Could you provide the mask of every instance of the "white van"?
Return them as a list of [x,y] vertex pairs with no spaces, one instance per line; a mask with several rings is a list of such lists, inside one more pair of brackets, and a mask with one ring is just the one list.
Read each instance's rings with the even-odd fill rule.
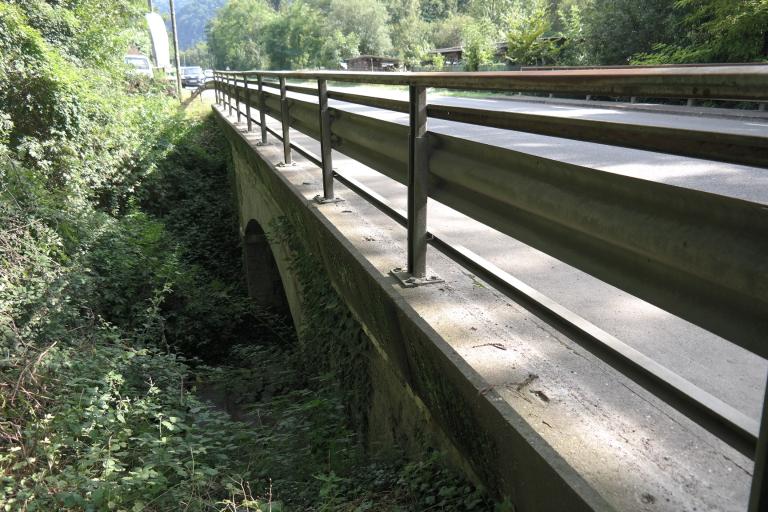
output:
[[131,55],[126,55],[124,58],[124,62],[129,65],[133,67],[136,74],[143,75],[152,78],[153,74],[152,66],[150,60],[146,56],[138,54]]

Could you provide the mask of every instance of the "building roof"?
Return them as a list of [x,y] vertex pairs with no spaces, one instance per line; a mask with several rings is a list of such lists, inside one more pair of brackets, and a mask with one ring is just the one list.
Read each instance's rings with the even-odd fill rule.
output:
[[359,56],[347,58],[343,60],[346,62],[351,61],[359,59],[377,59],[398,62],[400,62],[399,58],[386,56],[366,55],[359,55]]

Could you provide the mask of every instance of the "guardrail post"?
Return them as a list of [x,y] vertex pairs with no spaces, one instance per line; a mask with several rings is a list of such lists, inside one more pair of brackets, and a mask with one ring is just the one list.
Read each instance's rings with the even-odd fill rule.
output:
[[227,75],[228,100],[229,114],[230,115],[232,115],[233,109],[232,101],[233,97],[232,96],[233,90],[231,76]]
[[223,77],[219,73],[218,77],[218,81],[217,83],[219,91],[219,104],[223,106],[225,102]]
[[427,166],[425,140],[427,128],[426,97],[426,88],[417,86],[409,86],[410,105],[409,157],[408,174],[408,251],[407,270],[412,277],[423,278],[426,273],[426,229],[427,207]]
[[223,75],[219,74],[218,78],[219,82],[219,97],[221,106],[225,109],[226,103],[226,87]]
[[280,77],[279,81],[280,85],[281,109],[282,133],[283,138],[284,160],[284,165],[290,165],[292,162],[290,141],[289,124],[289,109],[287,97],[286,85],[284,77]]
[[338,202],[341,200],[334,197],[333,171],[332,164],[331,123],[330,112],[328,106],[328,99],[327,80],[323,79],[318,79],[318,86],[319,119],[322,167],[323,192],[323,196],[316,196],[315,201],[321,204],[334,202]]
[[749,505],[748,512],[759,512],[768,510],[768,390],[767,388],[764,400],[760,429],[755,457],[755,466],[754,466]]
[[266,122],[266,102],[265,97],[263,91],[263,79],[262,75],[257,75],[258,82],[259,104],[260,119],[261,137],[261,144],[267,144],[268,140],[268,134]]
[[235,104],[237,118],[237,122],[240,123],[241,121],[241,96],[238,84],[237,74],[233,75],[234,82]]
[[243,84],[245,88],[246,115],[247,125],[247,131],[250,132],[252,131],[251,106],[251,89],[249,88],[247,76],[243,72]]
[[438,276],[427,276],[427,207],[429,171],[429,147],[427,137],[427,89],[423,86],[412,85],[408,87],[410,127],[408,134],[408,267],[404,270],[400,268],[391,269],[390,273],[406,288],[444,282]]
[[437,276],[426,276],[427,233],[426,229],[428,190],[428,167],[429,151],[427,135],[427,98],[425,86],[411,86],[409,88],[409,152],[407,190],[407,242],[408,248],[406,272],[399,268],[392,269],[391,273],[404,287],[411,287],[442,282]]
[[214,87],[215,99],[215,104],[219,105],[219,91],[218,86],[217,75],[218,74],[214,73],[213,78]]

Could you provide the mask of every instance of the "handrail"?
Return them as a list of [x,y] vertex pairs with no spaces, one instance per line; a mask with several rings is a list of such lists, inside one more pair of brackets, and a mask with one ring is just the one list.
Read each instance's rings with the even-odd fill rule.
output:
[[554,65],[550,66],[545,65],[539,66],[521,66],[519,71],[542,71],[565,70],[589,70],[612,69],[641,69],[664,68],[693,68],[716,67],[753,66],[762,66],[768,64],[765,62],[740,62],[738,63],[693,63],[671,64],[611,65],[603,65],[561,66]]
[[397,72],[277,71],[215,72],[225,77],[253,77],[257,76],[289,79],[322,80],[355,83],[428,87],[475,90],[508,90],[522,92],[559,93],[627,97],[657,97],[765,101],[768,88],[768,65],[735,65],[731,66],[672,67],[602,69],[585,69],[550,71],[467,72]]
[[[520,84],[520,72],[471,74],[451,81],[457,74],[434,73],[216,72],[217,97],[240,116],[243,101],[250,130],[250,106],[259,108],[263,143],[267,132],[265,114],[282,121],[285,163],[290,163],[289,126],[321,140],[321,159],[324,192],[319,202],[334,201],[333,180],[342,178],[331,167],[331,147],[408,186],[408,272],[417,280],[426,280],[426,197],[430,197],[709,330],[761,356],[768,357],[768,208],[746,201],[608,173],[427,131],[428,116],[563,137],[768,167],[766,138],[702,131],[559,119],[428,105],[425,84],[474,84],[476,88],[499,88],[486,83]],[[721,437],[745,453],[756,453],[757,475],[763,475],[768,442],[754,421],[660,366],[622,348],[620,342],[551,305],[546,306],[526,292],[522,300],[539,303],[537,308],[601,344],[617,358],[674,394],[676,400],[721,423],[731,433]],[[697,89],[713,95],[735,87],[749,88],[768,81],[768,66],[747,66],[758,72],[746,73],[745,66],[696,68],[700,75],[677,68],[629,73],[568,71],[536,73],[535,86],[570,86],[575,76],[608,90],[617,76],[629,88],[665,82],[665,91]],[[409,85],[410,101],[377,98],[327,89],[327,80]],[[327,106],[329,98],[410,113],[410,127]],[[287,78],[317,78],[319,89],[285,84]],[[287,91],[319,96],[319,104],[286,95]],[[749,93],[752,100],[766,100],[768,86]],[[508,278],[489,273],[492,284],[510,287]],[[768,486],[763,477],[754,479],[753,496]],[[466,264],[466,257],[444,245],[440,246]],[[742,148],[744,156],[727,156],[728,148]],[[764,407],[763,432],[768,424],[768,407]],[[264,77],[279,78],[279,85],[264,82]],[[265,84],[279,89],[279,93],[263,89]],[[251,87],[253,77],[259,82],[258,90]],[[737,73],[715,72],[726,69]]]

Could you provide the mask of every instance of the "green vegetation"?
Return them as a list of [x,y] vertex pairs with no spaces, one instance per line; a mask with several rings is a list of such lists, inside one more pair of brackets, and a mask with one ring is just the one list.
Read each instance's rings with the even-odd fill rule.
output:
[[[286,318],[254,306],[246,297],[225,143],[210,118],[182,112],[164,84],[129,74],[121,59],[131,45],[148,51],[141,0],[0,0],[0,444],[0,509],[12,511],[316,510],[320,511],[411,510],[471,511],[493,509],[488,497],[452,472],[437,454],[427,453],[422,461],[410,462],[397,453],[383,460],[366,453],[367,353],[370,343],[295,233],[296,220],[284,219],[269,228],[269,236],[292,249],[294,268],[307,302],[306,323],[297,335]],[[481,69],[496,60],[495,42],[508,40],[510,62],[606,63],[760,59],[765,57],[766,1],[684,0],[675,3],[581,0],[550,2],[431,0],[298,0],[292,1],[230,0],[211,24],[208,45],[219,67],[334,67],[340,58],[362,52],[396,52],[411,64],[420,61],[431,46],[466,45],[468,66]],[[200,20],[221,3],[200,3]],[[636,5],[657,6],[655,13]],[[201,59],[207,48],[195,47]]]
[[[230,0],[210,24],[208,34],[209,48],[216,67],[236,69],[267,68],[277,69],[338,68],[342,59],[364,54],[379,54],[397,56],[409,67],[431,62],[436,68],[446,64],[428,54],[431,49],[464,45],[465,53],[462,65],[469,70],[484,69],[492,64],[523,65],[610,65],[636,63],[726,62],[765,60],[768,55],[766,32],[768,17],[768,0],[348,0],[296,0],[289,2],[258,0]],[[499,52],[496,43],[509,45]]]
[[493,509],[487,497],[447,468],[438,454],[426,454],[423,461],[409,462],[395,453],[386,459],[373,458],[364,450],[368,386],[365,362],[369,341],[284,222],[271,227],[271,234],[294,248],[296,267],[308,302],[307,323],[298,337],[287,319],[255,307],[246,296],[225,143],[212,118],[182,112],[163,84],[130,75],[121,60],[127,46],[147,44],[141,29],[144,0],[0,1],[0,444],[0,510],[17,511],[409,510],[471,511]]

